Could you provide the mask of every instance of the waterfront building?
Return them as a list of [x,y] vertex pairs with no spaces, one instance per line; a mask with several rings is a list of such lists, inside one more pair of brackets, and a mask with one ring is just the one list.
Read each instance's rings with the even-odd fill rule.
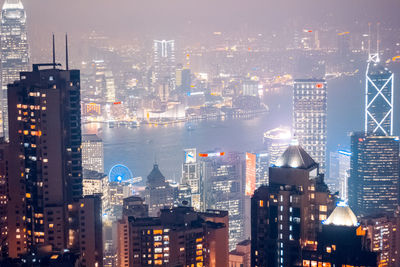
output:
[[325,222],[322,225],[321,229],[318,233],[317,242],[307,244],[302,250],[302,267],[323,266],[358,266],[373,267],[377,266],[377,253],[373,252],[366,247],[368,240],[366,234],[361,225],[360,227],[354,214],[348,206],[341,204],[335,208],[335,209]]
[[0,67],[1,73],[1,111],[2,115],[1,119],[2,125],[1,130],[4,137],[8,140],[8,124],[7,89],[7,85],[12,83],[20,78],[19,73],[24,71],[28,71],[29,65],[29,49],[27,37],[27,17],[21,0],[6,0],[2,6],[1,17],[1,23],[0,25],[2,37],[0,41],[1,57]]
[[352,133],[351,140],[351,151],[350,174],[348,185],[349,206],[355,211],[358,216],[362,216],[371,215],[377,213],[388,213],[393,214],[397,207],[399,199],[399,138],[394,136],[382,136],[368,135],[364,132]]
[[123,249],[119,249],[119,266],[135,267],[136,266],[153,266],[157,265],[166,266],[210,266],[215,267],[228,266],[228,238],[227,221],[227,212],[220,212],[212,211],[204,213],[195,212],[191,207],[176,207],[171,209],[161,209],[159,217],[146,217],[142,218],[128,217],[128,223],[120,226],[119,244],[123,245]]
[[316,242],[318,230],[322,221],[326,220],[329,213],[333,210],[335,199],[330,193],[323,179],[323,174],[319,173],[319,165],[298,145],[290,145],[278,160],[274,166],[270,168],[269,184],[262,186],[256,190],[251,200],[251,266],[299,266],[301,259],[301,248],[307,244]]
[[365,132],[374,135],[382,135],[389,136],[393,135],[393,109],[394,87],[393,83],[394,79],[394,74],[389,70],[380,64],[379,54],[374,54],[369,57],[365,78],[366,78],[365,97]]
[[176,70],[175,55],[175,40],[154,40],[153,45],[154,59],[155,82],[159,82],[163,83],[166,79],[168,85],[171,90],[175,89],[175,75]]
[[95,134],[82,134],[82,167],[85,169],[98,172],[100,173],[104,173],[104,160],[103,143],[102,139]]
[[174,203],[174,188],[168,183],[163,175],[159,169],[158,164],[155,163],[151,172],[147,177],[147,184],[145,192],[145,201],[149,208],[149,215],[154,217],[158,215],[160,209],[165,208],[169,208],[173,207]]
[[184,163],[182,166],[182,177],[181,184],[185,184],[189,185],[191,192],[191,206],[197,211],[204,210],[204,202],[203,185],[203,181],[201,171],[201,163],[197,159],[197,153],[195,148],[191,149],[184,149]]
[[324,173],[326,168],[326,154],[327,132],[327,84],[325,80],[321,79],[298,79],[294,81],[293,104],[293,136],[299,143],[310,156],[319,163],[321,172]]
[[102,250],[101,231],[98,227],[101,223],[101,201],[99,197],[83,197],[82,174],[80,92],[80,71],[59,69],[56,63],[50,64],[34,64],[32,72],[20,72],[20,80],[8,85],[8,100],[10,144],[8,179],[8,199],[7,210],[8,235],[7,239],[10,258],[18,258],[46,247],[53,251],[62,251],[66,249],[82,255],[80,261],[83,266],[102,266]]
[[245,79],[242,84],[242,95],[245,96],[252,96],[257,97],[259,96],[258,91],[259,82],[254,80],[249,79]]

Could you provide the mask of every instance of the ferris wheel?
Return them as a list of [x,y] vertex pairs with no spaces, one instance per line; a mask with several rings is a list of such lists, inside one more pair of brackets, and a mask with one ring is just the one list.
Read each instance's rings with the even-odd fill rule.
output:
[[129,168],[124,165],[120,164],[117,164],[112,167],[109,173],[109,181],[112,182],[122,182],[130,180],[134,178],[132,173]]

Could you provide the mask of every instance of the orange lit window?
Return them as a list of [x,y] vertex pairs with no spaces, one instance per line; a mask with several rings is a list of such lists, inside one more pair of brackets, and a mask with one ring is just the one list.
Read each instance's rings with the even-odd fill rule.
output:
[[259,201],[259,206],[262,207],[264,207],[264,201],[262,200]]
[[30,193],[26,193],[26,198],[31,198],[31,194]]
[[[162,260],[155,260],[154,263],[156,265],[162,265]],[[151,262],[150,260],[149,262]]]
[[202,242],[203,239],[201,238],[197,238],[196,241],[196,243]]
[[331,253],[332,251],[331,247],[326,247],[326,251],[327,253]]
[[156,235],[162,235],[163,234],[163,230],[153,230],[153,234]]

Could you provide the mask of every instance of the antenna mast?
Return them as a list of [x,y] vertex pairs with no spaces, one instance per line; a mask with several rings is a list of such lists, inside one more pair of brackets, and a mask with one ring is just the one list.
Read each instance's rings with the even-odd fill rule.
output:
[[68,45],[68,37],[67,33],[65,37],[66,47],[66,70],[69,70],[69,60]]
[[56,67],[55,52],[55,37],[54,32],[52,36],[52,40],[53,56],[53,69],[57,68]]

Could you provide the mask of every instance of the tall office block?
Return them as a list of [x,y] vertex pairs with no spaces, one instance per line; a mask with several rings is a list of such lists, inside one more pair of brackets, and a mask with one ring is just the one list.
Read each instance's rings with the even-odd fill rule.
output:
[[[8,180],[9,195],[8,210],[8,233],[9,257],[16,258],[26,253],[34,252],[45,247],[53,251],[61,251],[67,249],[82,254],[82,238],[90,238],[91,232],[84,237],[80,235],[84,223],[89,217],[98,224],[102,224],[99,210],[86,205],[87,198],[82,198],[82,174],[80,100],[80,70],[64,70],[57,68],[57,64],[38,64],[33,66],[33,72],[20,72],[20,79],[8,86],[8,96],[10,144]],[[85,266],[94,266],[95,262],[83,255],[81,263]],[[47,66],[52,66],[47,69],[40,69]],[[96,261],[99,267],[103,263]],[[89,249],[90,243],[84,247]],[[100,255],[102,251],[95,250]],[[81,215],[82,210],[85,214]]]
[[154,59],[155,77],[157,82],[162,82],[166,79],[170,83],[175,86],[175,67],[176,69],[175,60],[175,40],[154,40],[153,48],[154,54]]
[[256,189],[262,185],[264,185],[268,184],[268,178],[269,164],[270,166],[269,159],[269,154],[265,151],[258,151],[260,152],[256,154]]
[[379,56],[377,53],[376,55],[370,56],[366,72],[365,102],[365,130],[368,134],[379,135],[393,135],[393,112],[394,84],[393,86],[394,79],[394,75],[391,71],[384,67],[379,62]]
[[221,156],[221,153],[207,153],[208,157],[204,157],[205,188],[206,208],[217,210],[225,210],[229,211],[229,244],[230,250],[233,250],[238,242],[246,239],[245,228],[245,212],[244,208],[245,202],[245,179],[244,158],[238,153],[234,152],[230,152]]
[[330,153],[329,181],[328,184],[332,192],[339,192],[341,199],[346,202],[348,201],[348,180],[350,173],[350,160],[351,152],[344,150],[338,150],[338,151]]
[[6,0],[3,5],[1,15],[1,34],[2,36],[0,41],[1,57],[1,94],[2,130],[3,134],[8,140],[8,124],[7,91],[7,85],[19,79],[19,72],[28,70],[29,58],[29,52],[27,36],[26,21],[27,20],[25,11],[21,0]]
[[102,139],[95,134],[84,134],[82,137],[82,165],[83,169],[86,169],[91,171],[95,171],[100,173],[104,173],[104,158],[103,143]]
[[319,163],[321,172],[325,173],[326,163],[327,125],[327,85],[325,80],[321,79],[307,79],[303,80],[294,80],[293,107],[293,132],[294,138],[298,140],[300,145],[309,153],[311,157]]
[[189,185],[191,192],[191,204],[197,212],[198,211],[204,210],[204,204],[203,183],[201,171],[201,164],[197,160],[197,156],[196,149],[184,149],[184,163],[182,167],[182,179],[181,183]]
[[7,217],[8,192],[7,178],[8,162],[9,153],[8,148],[8,144],[3,139],[0,143],[0,261],[7,257],[8,253],[8,243],[7,238],[8,234]]
[[299,266],[301,258],[301,248],[307,244],[316,242],[318,230],[322,221],[326,220],[327,216],[334,207],[334,199],[323,180],[323,175],[319,173],[318,164],[299,146],[291,145],[277,161],[275,166],[270,167],[269,185],[258,188],[251,200],[251,266]]
[[353,133],[351,137],[351,150],[350,175],[348,184],[349,204],[357,215],[371,215],[375,213],[393,213],[398,205],[399,195],[399,138],[391,136],[373,136],[362,133]]

